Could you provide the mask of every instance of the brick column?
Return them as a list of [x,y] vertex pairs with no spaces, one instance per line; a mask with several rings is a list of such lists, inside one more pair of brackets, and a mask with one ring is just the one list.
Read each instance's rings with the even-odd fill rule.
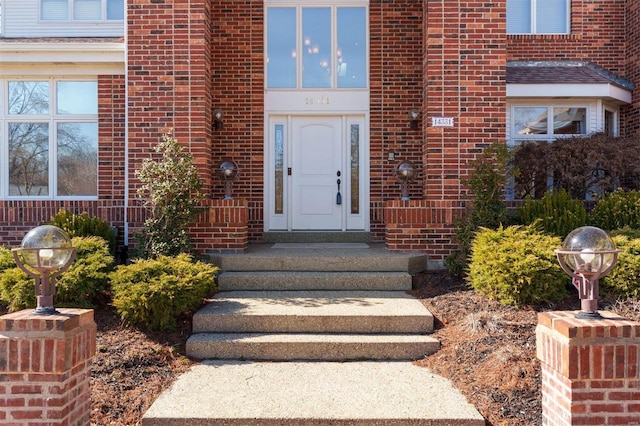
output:
[[539,312],[537,331],[537,357],[541,360],[542,374],[542,419],[544,425],[640,425],[640,323],[624,319],[610,312],[599,312],[606,318],[602,320],[579,320],[574,318],[575,312]]
[[248,243],[248,201],[245,199],[235,199],[229,200],[218,199],[214,200],[208,200],[208,212],[205,219],[200,221],[195,228],[195,234],[193,238],[196,244],[196,248],[201,252],[243,252],[247,249]]
[[25,310],[0,317],[0,372],[2,379],[0,383],[0,424],[67,426],[89,425],[91,408],[90,395],[90,364],[96,350],[96,327],[92,310],[68,309],[58,309],[59,314],[47,316],[32,315],[33,310]]

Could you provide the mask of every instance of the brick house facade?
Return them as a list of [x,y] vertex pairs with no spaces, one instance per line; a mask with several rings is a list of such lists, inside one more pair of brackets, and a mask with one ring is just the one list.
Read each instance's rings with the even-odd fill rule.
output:
[[[304,2],[268,0],[127,0],[122,21],[103,19],[104,31],[97,38],[93,29],[80,25],[48,26],[38,0],[3,0],[0,58],[3,99],[9,99],[10,82],[25,79],[32,81],[80,76],[97,81],[97,192],[90,197],[63,197],[51,191],[46,196],[23,196],[12,193],[7,172],[0,179],[0,245],[18,245],[25,231],[50,218],[61,207],[100,216],[119,229],[119,243],[127,245],[131,234],[142,225],[146,214],[137,195],[136,169],[150,156],[162,133],[170,130],[193,153],[212,207],[224,196],[224,185],[216,172],[222,159],[233,159],[241,169],[232,194],[246,212],[248,242],[262,242],[266,231],[321,230],[307,224],[296,227],[297,211],[308,203],[304,197],[296,199],[297,184],[285,183],[283,219],[273,218],[279,163],[271,157],[284,149],[285,169],[306,164],[310,159],[294,157],[307,119],[316,127],[328,116],[343,135],[351,128],[351,140],[344,136],[342,165],[353,167],[354,153],[346,154],[357,128],[360,180],[344,175],[342,191],[360,191],[334,213],[336,220],[322,229],[334,232],[368,231],[373,242],[387,241],[389,248],[427,252],[437,265],[453,248],[454,219],[463,213],[468,196],[463,181],[471,171],[469,165],[489,143],[514,140],[513,117],[519,108],[574,107],[586,111],[586,132],[601,130],[610,121],[618,134],[640,137],[640,96],[632,84],[640,84],[640,5],[624,0],[571,0],[566,34],[513,34],[507,29],[508,1],[354,0],[344,6],[366,10],[366,84],[358,90],[342,91],[335,85],[325,89],[271,90],[267,85],[267,19],[269,7],[296,8],[297,17],[304,16]],[[200,252],[227,248],[212,236],[211,213],[193,226],[194,240]],[[409,185],[410,202],[400,202],[401,190],[393,171],[399,161],[412,161],[420,173]],[[568,82],[555,86],[543,77],[525,80],[521,71],[534,72],[542,66],[568,77]],[[15,118],[5,109],[0,126],[1,158],[9,151],[9,131]],[[572,72],[589,67],[591,80],[571,82]],[[419,124],[414,130],[406,114],[413,109],[419,111]],[[453,126],[433,126],[433,117],[453,118]],[[214,127],[213,110],[224,112],[222,129]],[[326,1],[326,5],[336,17],[342,2]],[[560,86],[564,94],[560,103],[550,94]],[[284,134],[284,148],[273,141]],[[41,16],[25,12],[29,6]]]

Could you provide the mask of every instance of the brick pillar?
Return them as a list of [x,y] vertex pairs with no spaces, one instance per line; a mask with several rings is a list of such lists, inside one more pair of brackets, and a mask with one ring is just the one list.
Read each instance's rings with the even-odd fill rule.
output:
[[199,252],[243,252],[247,249],[249,236],[248,227],[248,201],[245,199],[234,199],[230,200],[218,199],[213,200],[208,200],[208,212],[205,220],[201,220],[194,229],[195,233],[193,239]]
[[606,318],[602,320],[579,320],[574,317],[575,312],[560,311],[539,313],[537,331],[537,357],[541,360],[542,374],[542,419],[544,425],[640,425],[640,323],[624,319],[610,312],[599,312]]
[[47,316],[32,315],[33,310],[25,310],[0,317],[0,372],[2,379],[0,383],[0,424],[67,426],[89,425],[91,409],[90,394],[90,364],[96,350],[96,327],[92,310],[68,309],[58,309],[59,314]]

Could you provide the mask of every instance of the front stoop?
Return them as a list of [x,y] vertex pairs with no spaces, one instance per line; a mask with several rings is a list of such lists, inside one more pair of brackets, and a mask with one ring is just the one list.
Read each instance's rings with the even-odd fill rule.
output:
[[441,344],[429,335],[433,331],[434,318],[421,302],[406,293],[411,287],[411,275],[426,268],[427,260],[425,255],[390,253],[379,247],[359,248],[323,245],[313,249],[315,243],[305,242],[303,246],[275,248],[268,244],[250,247],[245,254],[218,254],[211,260],[222,269],[217,281],[223,291],[193,316],[193,334],[187,342],[187,355],[204,361],[185,374],[155,402],[143,418],[143,426],[223,425],[484,425],[484,419],[447,380],[407,361],[421,358],[438,350]]

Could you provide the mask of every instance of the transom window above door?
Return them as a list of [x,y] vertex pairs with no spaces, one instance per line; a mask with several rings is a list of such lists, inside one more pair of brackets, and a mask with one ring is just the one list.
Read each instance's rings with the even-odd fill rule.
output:
[[367,87],[367,7],[355,5],[339,6],[335,4],[307,6],[294,5],[278,2],[278,5],[271,5],[266,8],[266,84],[268,89],[354,89]]

